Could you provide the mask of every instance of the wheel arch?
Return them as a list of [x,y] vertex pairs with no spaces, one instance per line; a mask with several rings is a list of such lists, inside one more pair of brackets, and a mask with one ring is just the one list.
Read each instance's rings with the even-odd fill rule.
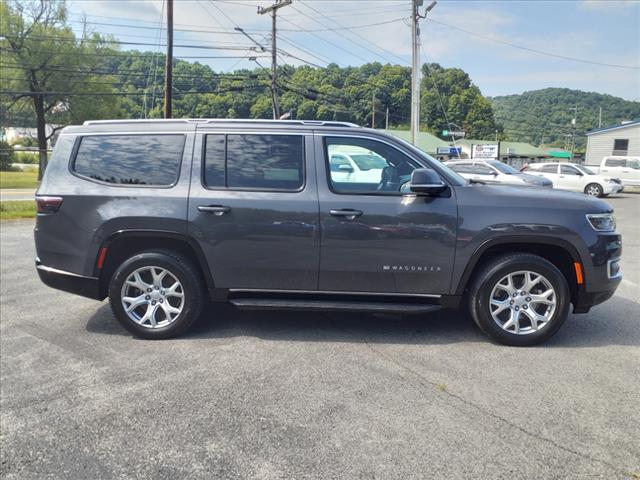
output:
[[[94,268],[94,276],[100,279],[100,292],[106,296],[111,278],[119,265],[126,259],[142,251],[157,249],[167,249],[175,251],[183,255],[193,262],[196,269],[200,272],[208,290],[213,291],[216,287],[205,255],[195,239],[183,233],[169,231],[149,230],[122,230],[112,234],[101,244]],[[100,254],[105,255],[100,268]]]
[[580,256],[575,247],[565,240],[553,238],[537,239],[526,237],[509,237],[490,240],[479,246],[473,254],[458,283],[455,294],[463,296],[474,277],[488,261],[498,255],[509,253],[528,253],[540,256],[554,264],[564,275],[570,288],[572,303],[576,299],[579,286],[577,280],[574,265],[575,261],[583,265]]

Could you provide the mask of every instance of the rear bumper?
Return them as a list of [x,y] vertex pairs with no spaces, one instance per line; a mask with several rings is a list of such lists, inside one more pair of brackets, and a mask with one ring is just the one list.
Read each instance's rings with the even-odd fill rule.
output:
[[36,258],[36,268],[39,276],[42,282],[51,287],[60,290],[72,293],[97,300],[101,300],[105,297],[100,294],[100,283],[98,278],[84,276],[46,266],[42,264],[38,258]]

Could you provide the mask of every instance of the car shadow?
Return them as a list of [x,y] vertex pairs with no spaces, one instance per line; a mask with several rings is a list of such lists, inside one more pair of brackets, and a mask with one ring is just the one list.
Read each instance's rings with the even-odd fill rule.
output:
[[[397,344],[447,344],[489,341],[476,326],[468,315],[461,311],[445,310],[425,315],[389,315],[385,314],[289,311],[241,311],[229,304],[211,304],[205,310],[198,321],[187,333],[171,341],[185,341],[249,337],[272,341],[335,342]],[[602,306],[596,307],[587,315],[570,315],[566,323],[554,337],[538,348],[577,348],[613,345],[640,345],[639,322],[633,313],[639,311],[639,304],[617,296]],[[86,328],[91,333],[131,337],[130,333],[120,326],[106,303],[89,318]],[[630,315],[619,315],[627,311]]]

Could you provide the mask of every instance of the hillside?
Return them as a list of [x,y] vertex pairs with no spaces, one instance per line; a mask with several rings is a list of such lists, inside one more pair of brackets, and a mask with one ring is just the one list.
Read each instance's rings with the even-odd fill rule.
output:
[[573,109],[577,106],[576,143],[579,149],[586,144],[585,131],[598,127],[599,108],[602,108],[602,126],[609,125],[640,117],[640,102],[633,102],[609,95],[561,88],[547,88],[545,89],[525,92],[521,94],[495,97],[491,98],[497,123],[503,125],[505,134],[511,140],[525,141],[537,145],[541,143],[565,146],[565,142],[573,132],[571,121],[575,114]]

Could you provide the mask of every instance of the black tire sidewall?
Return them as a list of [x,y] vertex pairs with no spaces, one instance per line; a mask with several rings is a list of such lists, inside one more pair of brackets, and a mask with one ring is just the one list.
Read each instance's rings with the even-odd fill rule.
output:
[[[566,280],[561,272],[552,264],[541,258],[528,256],[521,259],[514,258],[508,259],[493,265],[485,274],[473,296],[471,307],[474,320],[483,331],[492,338],[500,343],[515,346],[527,346],[543,342],[553,336],[559,329],[567,318],[570,306],[570,293]],[[557,302],[556,309],[549,323],[538,332],[524,335],[519,335],[508,332],[499,327],[493,319],[489,306],[490,296],[493,289],[498,281],[508,274],[522,270],[528,270],[543,275],[552,285],[556,293]]]
[[[147,339],[163,339],[173,337],[185,331],[193,322],[200,312],[199,303],[201,299],[202,286],[187,265],[184,264],[184,260],[161,252],[146,252],[134,256],[123,262],[113,275],[109,287],[109,294],[110,304],[116,318],[123,327],[136,336]],[[133,271],[146,266],[155,266],[165,268],[181,282],[184,294],[184,303],[183,310],[173,322],[167,326],[154,329],[143,327],[129,318],[121,302],[121,288],[128,277]]]

